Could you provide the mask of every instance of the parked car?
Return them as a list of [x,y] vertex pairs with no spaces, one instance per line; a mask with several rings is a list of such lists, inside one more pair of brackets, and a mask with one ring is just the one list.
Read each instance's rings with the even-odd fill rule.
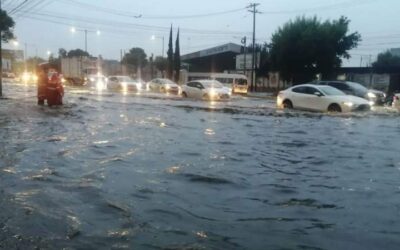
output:
[[198,80],[189,82],[182,86],[182,97],[188,97],[201,99],[214,100],[218,100],[229,99],[231,94],[230,90],[222,85],[221,83],[215,80]]
[[398,109],[400,112],[400,93],[396,93],[398,94],[394,94],[393,98],[392,107]]
[[168,79],[156,78],[147,83],[149,90],[157,92],[168,93],[178,94],[180,91],[180,87],[174,82]]
[[346,81],[316,81],[311,83],[312,84],[323,85],[327,85],[336,88],[349,95],[352,95],[367,99],[370,103],[372,105],[382,105],[385,103],[386,95],[384,92],[378,90],[370,89],[370,90],[358,83]]
[[278,108],[298,109],[314,111],[342,112],[359,111],[367,111],[371,109],[370,103],[366,100],[357,96],[347,95],[343,92],[335,88],[328,86],[309,84],[305,84],[292,87],[283,91],[279,92],[277,99],[277,104]]
[[143,82],[138,80],[136,80],[128,76],[118,75],[116,76],[109,76],[108,79],[107,85],[108,89],[115,90],[121,90],[125,92],[136,91],[134,92],[140,91],[143,87]]

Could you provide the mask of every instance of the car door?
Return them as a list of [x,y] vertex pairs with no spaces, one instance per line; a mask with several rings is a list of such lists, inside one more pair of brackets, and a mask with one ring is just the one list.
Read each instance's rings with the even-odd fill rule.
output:
[[200,99],[203,98],[203,91],[204,87],[200,82],[196,82],[195,89],[195,97]]
[[327,100],[324,94],[316,88],[309,86],[305,88],[306,95],[305,103],[305,107],[307,110],[318,111],[324,111],[327,109],[328,103],[327,105]]
[[294,87],[291,92],[289,98],[292,103],[294,108],[303,109],[305,108],[307,102],[306,87],[304,86],[300,86],[298,87]]
[[153,83],[153,90],[159,92],[160,92],[161,86],[162,82],[161,84],[161,80],[157,79],[155,79]]
[[110,77],[108,83],[109,88],[110,88],[114,89],[118,87],[118,82],[116,77]]
[[196,93],[196,84],[198,83],[194,82],[190,82],[186,84],[185,91],[188,97],[194,98]]

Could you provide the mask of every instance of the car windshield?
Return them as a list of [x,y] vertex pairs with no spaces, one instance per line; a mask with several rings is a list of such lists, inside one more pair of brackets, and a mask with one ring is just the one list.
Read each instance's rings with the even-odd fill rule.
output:
[[176,84],[172,81],[168,79],[162,79],[161,82],[161,84],[168,84],[173,85]]
[[204,81],[206,82],[202,82],[202,85],[206,88],[222,88],[223,86],[220,82],[216,81]]
[[360,84],[358,83],[350,82],[346,82],[350,87],[354,89],[358,92],[363,93],[367,93],[368,91],[368,89]]
[[328,86],[320,86],[319,88],[325,95],[330,96],[339,96],[346,95],[345,93],[335,88]]
[[131,77],[127,76],[119,76],[116,78],[120,81],[124,81],[127,82],[134,81]]

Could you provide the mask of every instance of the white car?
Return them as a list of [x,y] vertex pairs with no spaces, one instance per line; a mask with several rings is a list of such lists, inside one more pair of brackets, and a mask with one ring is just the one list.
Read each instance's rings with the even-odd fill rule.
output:
[[213,100],[218,100],[229,99],[231,94],[230,90],[222,85],[221,83],[215,80],[198,80],[189,82],[182,86],[182,97],[188,97],[200,99]]
[[327,86],[308,84],[304,84],[295,86],[283,91],[279,92],[277,99],[277,104],[278,108],[298,109],[314,111],[342,112],[359,111],[367,111],[371,109],[369,102],[365,99],[351,95],[347,95],[343,92],[333,87]]
[[98,74],[99,75],[88,75],[87,78],[86,83],[85,85],[90,88],[93,89],[101,91],[107,89],[107,83],[108,81],[106,77],[102,75]]
[[180,90],[180,87],[174,82],[168,79],[156,78],[147,83],[149,90],[157,92],[168,93],[179,94]]
[[120,75],[122,76],[109,76],[107,85],[108,89],[115,90],[121,90],[124,92],[128,92],[133,91],[137,92],[143,89],[143,81],[138,80],[134,80],[134,79],[128,76],[124,76]]
[[400,93],[396,93],[398,94],[394,94],[393,98],[392,107],[395,108],[400,111]]

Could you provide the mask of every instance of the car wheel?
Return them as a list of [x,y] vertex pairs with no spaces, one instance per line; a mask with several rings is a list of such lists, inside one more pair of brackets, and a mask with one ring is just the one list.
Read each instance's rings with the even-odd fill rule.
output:
[[289,100],[285,100],[283,103],[283,108],[286,109],[292,109],[293,107],[293,105],[291,101]]
[[186,92],[182,92],[182,97],[187,98],[187,96]]
[[331,104],[328,108],[328,112],[342,112],[342,111],[341,107],[337,104]]

